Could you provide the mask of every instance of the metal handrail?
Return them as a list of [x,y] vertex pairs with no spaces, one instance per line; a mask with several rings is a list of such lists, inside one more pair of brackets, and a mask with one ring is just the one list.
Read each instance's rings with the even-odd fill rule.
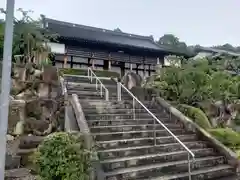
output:
[[105,91],[105,100],[108,101],[109,99],[109,91],[104,85],[98,77],[97,75],[96,77],[96,75],[91,68],[88,68],[88,77],[90,80],[92,84],[93,79],[93,75],[96,80],[96,90],[98,90],[98,82],[100,85],[100,94],[102,98],[103,92],[103,88]]
[[189,154],[191,155],[193,160],[195,159],[195,155],[194,154],[182,141],[167,128],[152,112],[143,104],[142,103],[141,101],[120,82],[118,82],[118,88],[117,86],[118,92],[118,100],[121,101],[121,88],[123,88],[131,97],[132,95],[133,101],[133,110],[134,120],[135,118],[135,110],[134,105],[135,107],[135,101],[137,101],[151,116],[155,119],[154,122],[154,144],[156,147],[156,133],[155,120],[173,137],[188,153],[188,160],[189,176],[189,180],[191,180],[191,167]]

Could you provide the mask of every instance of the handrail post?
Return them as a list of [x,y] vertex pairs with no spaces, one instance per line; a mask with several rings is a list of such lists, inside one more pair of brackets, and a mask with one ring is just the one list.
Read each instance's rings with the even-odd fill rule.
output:
[[118,101],[121,101],[121,85],[118,81],[117,86],[117,91]]
[[133,97],[133,103],[132,101],[133,107],[133,119],[136,120],[135,107],[135,99]]
[[105,100],[108,101],[109,101],[109,92],[106,88],[105,90]]
[[92,78],[93,75],[91,69],[89,67],[90,75],[90,81],[92,84],[93,76]]
[[190,154],[188,152],[188,170],[189,176],[189,180],[191,180],[191,165]]
[[119,102],[119,82],[117,82],[117,98]]
[[97,78],[95,78],[96,80],[96,90],[98,90],[98,83]]
[[92,84],[93,78],[94,75],[96,81],[95,83],[96,91],[98,91],[98,82],[100,86],[100,95],[102,98],[103,94],[103,88],[105,91],[105,98],[108,102],[109,98],[109,92],[108,90],[101,81],[96,75],[91,68],[88,68],[88,76],[91,76],[89,77]]
[[100,84],[100,94],[102,98],[102,84]]
[[154,137],[154,145],[155,147],[157,143],[156,140],[157,142],[156,137],[156,120],[154,119],[153,129]]

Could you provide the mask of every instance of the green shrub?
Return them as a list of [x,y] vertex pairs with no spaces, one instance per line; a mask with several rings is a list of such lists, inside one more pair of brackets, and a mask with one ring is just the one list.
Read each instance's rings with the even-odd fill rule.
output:
[[84,148],[83,143],[84,143],[81,135],[71,134],[72,133],[57,132],[59,133],[54,133],[45,138],[45,139],[39,146],[33,156],[33,161],[37,171],[39,175],[42,180],[74,180],[78,179],[81,180],[85,180],[89,179],[90,163],[91,153]]
[[[63,68],[59,69],[59,71],[60,75],[67,74],[74,75],[78,75],[87,76],[88,74],[88,70],[86,69],[78,69],[66,68]],[[118,78],[120,77],[119,73],[111,71],[105,70],[94,70],[94,72],[97,76],[102,77],[109,77]]]
[[205,129],[207,129],[211,128],[211,125],[207,117],[203,111],[201,109],[187,105],[183,104],[179,104],[181,105],[177,105],[177,108],[185,115],[191,119],[197,124],[201,127]]
[[239,111],[235,119],[234,120],[235,124],[239,126],[240,124],[240,113]]
[[235,150],[236,149],[240,147],[240,134],[230,128],[218,128],[216,129],[209,129],[209,132],[217,139],[225,145],[230,148]]
[[238,149],[237,148],[236,153],[238,157],[239,160],[240,158],[240,150]]

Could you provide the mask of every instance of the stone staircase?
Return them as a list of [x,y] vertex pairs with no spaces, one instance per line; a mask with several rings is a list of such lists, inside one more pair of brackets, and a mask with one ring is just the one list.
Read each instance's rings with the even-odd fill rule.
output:
[[[128,94],[123,92],[123,101],[117,102],[116,83],[106,79],[102,81],[109,90],[110,101],[105,101],[95,89],[95,84],[91,84],[87,78],[81,77],[73,79],[68,79],[69,82],[67,87],[69,95],[75,92],[79,97],[88,125],[96,143],[99,159],[105,175],[103,179],[110,180],[189,180],[188,163],[188,153],[160,124],[156,124],[155,128],[156,134],[156,145],[154,145],[154,119],[144,109],[139,106],[135,108],[136,115],[134,120],[132,108],[132,99]],[[191,164],[191,180],[238,180],[234,168],[227,164],[226,158],[215,150],[207,141],[202,140],[194,133],[183,128],[182,124],[171,120],[168,114],[158,110],[154,102],[148,101],[143,101],[143,104],[153,113],[195,154],[195,159]]]

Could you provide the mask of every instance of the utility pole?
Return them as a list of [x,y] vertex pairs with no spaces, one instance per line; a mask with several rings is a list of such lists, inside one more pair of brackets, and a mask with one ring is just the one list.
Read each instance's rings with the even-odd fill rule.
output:
[[3,58],[2,67],[2,79],[1,86],[0,107],[0,180],[4,180],[5,166],[6,144],[6,138],[8,125],[9,103],[10,96],[9,98],[11,83],[11,75],[12,55],[13,33],[13,28],[14,10],[15,0],[7,0],[6,11],[5,25],[4,46]]

